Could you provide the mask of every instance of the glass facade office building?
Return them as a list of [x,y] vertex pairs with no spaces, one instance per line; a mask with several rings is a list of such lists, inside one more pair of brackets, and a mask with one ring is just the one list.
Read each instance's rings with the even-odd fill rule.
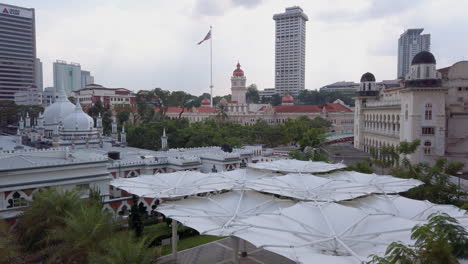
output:
[[0,3],[0,100],[14,100],[14,94],[19,91],[29,88],[33,85],[35,85],[36,71],[35,67],[36,53],[35,24],[35,14],[34,9],[19,7]]

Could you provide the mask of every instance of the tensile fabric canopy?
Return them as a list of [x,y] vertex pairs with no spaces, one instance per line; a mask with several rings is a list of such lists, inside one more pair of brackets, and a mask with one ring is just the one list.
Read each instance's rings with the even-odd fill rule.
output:
[[176,198],[198,194],[232,189],[234,183],[226,181],[226,179],[219,174],[215,173],[203,173],[191,171],[176,171],[178,172],[152,175],[144,175],[132,178],[118,178],[111,181],[110,185],[141,197],[160,198]]
[[374,254],[383,255],[388,245],[396,240],[406,244],[411,244],[411,228],[419,222],[384,214],[370,214],[358,209],[333,203],[300,202],[295,205],[273,213],[254,216],[243,220],[244,229],[236,231],[235,236],[246,240],[257,246],[284,256],[298,263],[310,264],[323,263],[346,264],[357,263],[364,263],[369,260],[369,255]]
[[265,192],[307,201],[339,201],[351,199],[370,194],[376,189],[371,186],[367,186],[360,184],[342,180],[333,180],[321,177],[311,175],[295,174],[288,174],[283,176],[263,178],[247,182],[246,187],[253,189],[260,192]]
[[346,168],[346,165],[340,163],[334,164],[323,162],[307,161],[303,161],[292,159],[284,159],[268,162],[250,163],[247,167],[259,170],[272,171],[276,172],[289,173],[318,173],[329,172],[335,170]]
[[427,220],[430,215],[436,213],[445,213],[453,217],[468,217],[467,211],[452,205],[447,205],[435,204],[428,201],[415,200],[403,197],[399,195],[372,195],[360,198],[349,201],[344,201],[340,204],[357,208],[369,213],[385,213],[412,220],[423,221]]
[[373,193],[397,193],[404,192],[423,184],[420,180],[409,178],[411,179],[398,178],[393,176],[385,175],[369,174],[361,173],[353,171],[340,171],[327,174],[320,175],[318,176],[334,180],[343,180],[351,182],[368,186],[372,186],[378,190]]
[[236,190],[217,195],[202,197],[192,197],[182,200],[167,202],[162,204],[155,210],[163,214],[167,217],[174,219],[185,225],[195,229],[202,234],[221,236],[229,236],[242,226],[237,225],[244,219],[264,213],[269,213],[287,207],[294,205],[295,203],[289,200],[279,199],[253,191],[241,190]]

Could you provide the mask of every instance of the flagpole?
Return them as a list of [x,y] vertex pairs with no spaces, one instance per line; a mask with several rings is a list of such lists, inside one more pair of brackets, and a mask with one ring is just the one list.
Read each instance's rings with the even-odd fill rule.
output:
[[212,57],[212,44],[213,36],[212,27],[210,24],[210,30],[211,34],[210,41],[210,100],[211,98],[210,103],[211,107],[213,107],[213,83],[212,74],[213,70]]

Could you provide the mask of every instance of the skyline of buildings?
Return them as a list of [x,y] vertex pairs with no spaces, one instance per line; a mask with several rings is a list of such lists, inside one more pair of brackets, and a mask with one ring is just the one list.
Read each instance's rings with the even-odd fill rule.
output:
[[37,85],[38,77],[36,73],[36,47],[35,24],[35,12],[34,8],[26,8],[0,3],[0,96],[0,100],[14,100],[15,92],[30,88]]
[[82,71],[81,66],[79,63],[72,62],[68,63],[62,60],[58,60],[53,63],[53,67],[54,87],[56,91],[63,89],[67,95],[71,95],[73,92],[83,88],[88,84],[94,83],[94,77],[90,75],[90,71]]
[[289,94],[293,96],[297,96],[301,90],[305,90],[305,58],[306,24],[308,17],[299,6],[287,7],[284,13],[275,14],[272,19],[275,20],[275,88],[280,95],[284,95]]
[[398,41],[397,78],[401,79],[405,78],[408,73],[411,66],[411,62],[414,56],[418,53],[422,51],[430,51],[431,41],[431,34],[420,34],[425,30],[422,28],[413,28],[405,31],[400,37]]

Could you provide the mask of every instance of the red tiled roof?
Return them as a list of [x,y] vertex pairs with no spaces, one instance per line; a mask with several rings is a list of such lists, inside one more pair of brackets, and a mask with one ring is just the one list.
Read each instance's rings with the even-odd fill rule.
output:
[[[322,112],[322,111],[325,106],[326,111],[329,112],[352,112],[352,110],[347,107],[340,104],[332,103],[328,103],[322,106],[316,105],[304,105],[276,106],[272,107],[274,108],[275,112],[282,113],[318,113]],[[262,108],[259,110],[263,110],[263,106]]]
[[323,106],[329,112],[351,112],[353,111],[349,108],[343,105],[335,103],[328,103]]
[[321,107],[317,105],[283,105],[279,106],[273,106],[275,112],[280,113],[318,113],[322,111]]
[[215,111],[215,107],[198,107],[197,110],[200,113],[211,113]]
[[[181,107],[176,107],[170,106],[168,107],[166,112],[169,113],[179,113],[183,110],[182,109]],[[183,111],[186,112],[190,112],[191,109],[187,108]],[[156,108],[156,111],[159,111],[159,108]]]

